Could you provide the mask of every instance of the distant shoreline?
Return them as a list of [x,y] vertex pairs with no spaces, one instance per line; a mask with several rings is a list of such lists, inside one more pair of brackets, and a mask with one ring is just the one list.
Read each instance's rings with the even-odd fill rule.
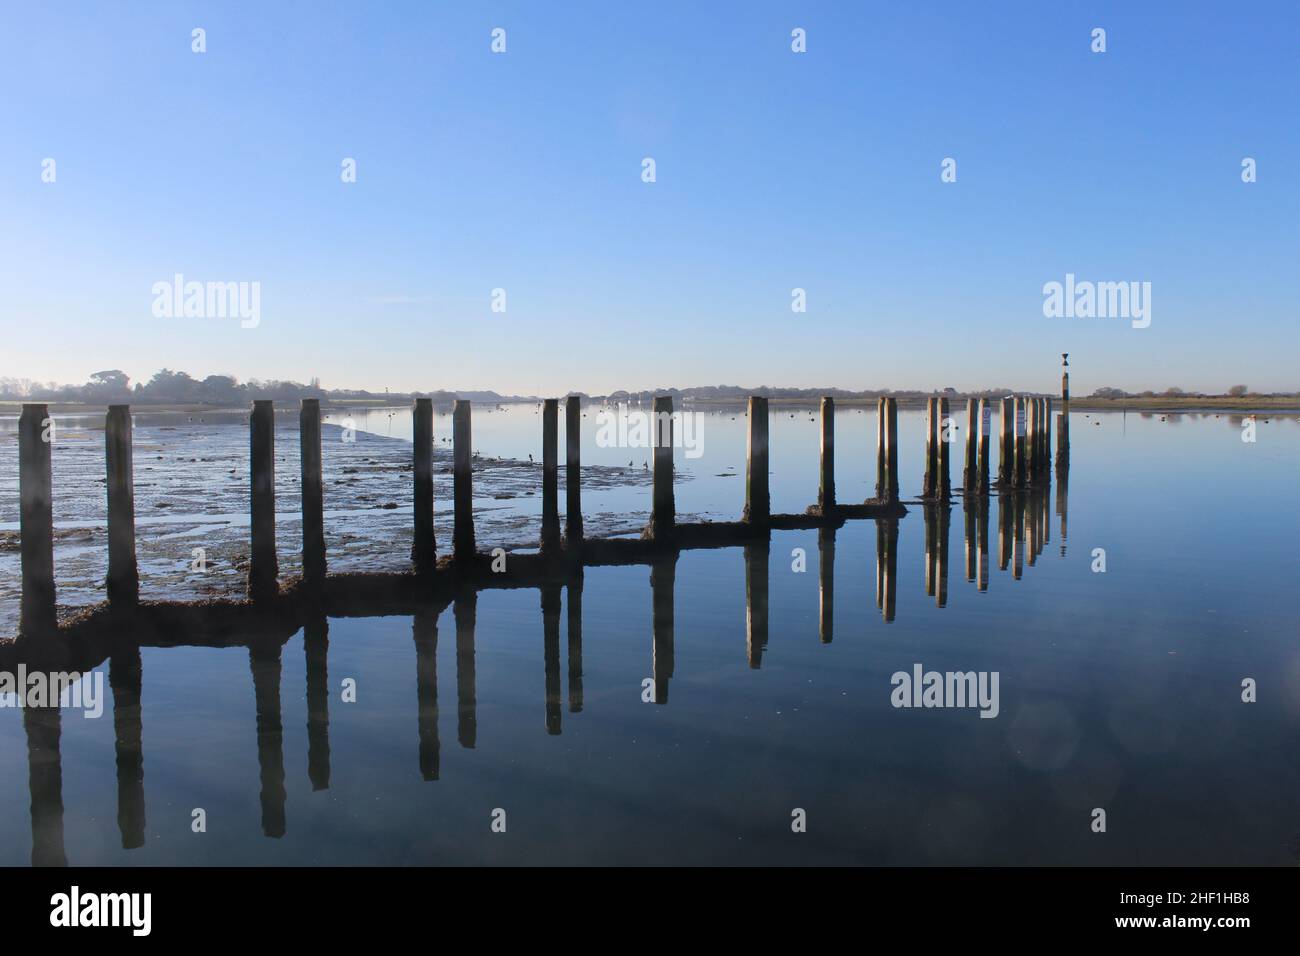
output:
[[[1269,396],[1133,397],[1109,399],[1086,397],[1071,397],[1071,411],[1138,411],[1154,413],[1193,413],[1207,411],[1248,413],[1300,411],[1300,396]],[[140,403],[131,405],[137,412],[176,413],[239,413],[248,411],[245,407],[225,404]],[[412,397],[395,396],[387,400],[363,399],[321,400],[323,410],[349,408],[410,408]],[[745,401],[731,398],[696,398],[687,403],[679,401],[676,408],[744,408]],[[88,414],[105,412],[106,404],[45,402],[52,412],[62,414]],[[818,407],[820,397],[771,397],[769,406],[800,407]],[[835,397],[836,404],[842,407],[876,407],[877,397]],[[925,408],[927,394],[895,395],[901,408]],[[504,398],[477,403],[484,406],[538,403],[536,398]],[[18,400],[0,400],[0,415],[18,415],[24,402]],[[984,397],[996,404],[997,396],[944,395],[956,408],[970,398]],[[298,408],[298,401],[276,402],[278,412]],[[584,397],[584,404],[601,404],[604,399]],[[1060,396],[1048,396],[1054,398],[1054,409],[1060,409]],[[434,406],[450,406],[445,401]]]

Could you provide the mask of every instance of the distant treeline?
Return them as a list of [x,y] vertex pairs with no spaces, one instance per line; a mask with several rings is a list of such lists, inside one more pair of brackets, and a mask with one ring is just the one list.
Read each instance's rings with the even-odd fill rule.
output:
[[[125,373],[117,369],[95,372],[84,385],[63,385],[0,377],[0,400],[63,403],[109,404],[115,403],[238,406],[259,398],[290,404],[304,398],[317,398],[325,401],[393,403],[428,396],[438,404],[450,404],[456,397],[481,402],[538,401],[537,396],[510,396],[491,391],[439,391],[406,393],[373,392],[365,390],[325,389],[316,378],[307,384],[290,381],[252,379],[242,383],[230,375],[210,375],[199,380],[182,371],[160,370],[147,381],[133,384]],[[994,388],[965,392],[950,388],[932,391],[918,390],[754,387],[720,385],[689,388],[614,392],[606,396],[584,396],[614,402],[640,401],[647,404],[655,395],[668,395],[678,401],[690,399],[702,402],[744,402],[751,394],[786,401],[815,401],[826,395],[841,400],[870,400],[886,394],[904,401],[939,395],[951,398],[996,398],[1017,393],[1013,388]],[[1173,387],[1162,391],[1127,392],[1110,386],[1097,389],[1086,398],[1100,400],[1246,398],[1300,398],[1300,393],[1254,393],[1245,385],[1233,385],[1220,396]]]
[[262,381],[254,379],[241,383],[233,376],[213,374],[198,380],[185,372],[162,369],[147,382],[131,384],[129,377],[120,370],[96,371],[84,385],[63,385],[0,377],[0,400],[21,400],[60,403],[110,404],[114,403],[237,406],[259,398],[290,403],[305,398],[341,401],[390,401],[417,396],[431,397],[437,402],[450,402],[459,397],[483,401],[500,401],[506,398],[494,392],[453,393],[444,391],[398,395],[360,390],[325,389],[314,379],[308,384],[279,380]]

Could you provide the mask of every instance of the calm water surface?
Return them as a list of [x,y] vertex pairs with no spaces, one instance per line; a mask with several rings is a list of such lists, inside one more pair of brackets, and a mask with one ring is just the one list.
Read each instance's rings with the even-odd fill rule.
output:
[[[990,503],[987,591],[967,579],[966,520],[959,500],[950,513],[946,567],[926,567],[927,515],[917,506],[900,522],[894,569],[874,521],[850,521],[830,539],[815,532],[774,532],[769,546],[683,552],[677,561],[652,567],[587,568],[580,589],[485,591],[434,616],[329,619],[275,649],[142,648],[138,728],[126,655],[114,661],[116,687],[98,720],[66,707],[57,722],[0,708],[0,862],[97,864],[622,863],[1296,864],[1300,851],[1300,637],[1293,601],[1300,513],[1294,501],[1300,434],[1295,414],[1259,422],[1257,443],[1243,443],[1237,418],[1075,414],[1068,494],[1054,484],[1039,512],[1040,553],[1024,547],[1000,570],[998,501]],[[678,457],[680,512],[736,518],[743,502],[744,416],[725,411],[705,420],[703,458]],[[890,675],[918,663],[927,669],[1000,672],[1000,715],[986,720],[970,709],[894,709]],[[818,426],[809,412],[773,408],[773,510],[799,511],[816,498]],[[874,484],[874,414],[841,409],[837,433],[840,500],[861,500]],[[528,406],[475,416],[475,443],[485,456],[537,454],[541,418]],[[920,415],[902,414],[903,495],[915,495],[921,482]],[[649,511],[649,486],[609,487],[592,506],[637,516]],[[596,448],[590,417],[583,462],[640,466],[645,452]],[[382,411],[360,423],[378,436],[406,437],[410,418]],[[892,621],[876,599],[880,573],[893,579]],[[1258,703],[1241,702],[1245,677],[1258,681]],[[807,833],[791,832],[793,809],[807,811]],[[1092,810],[1106,810],[1107,833],[1091,832]],[[206,811],[207,833],[191,832],[193,809]],[[15,487],[4,485],[5,515],[16,510]],[[531,522],[540,512],[539,500],[517,504]],[[505,810],[506,833],[491,831],[495,809]],[[343,701],[343,680],[356,681],[356,702]],[[1105,549],[1106,573],[1094,573],[1096,548]],[[932,541],[945,526],[931,515]]]

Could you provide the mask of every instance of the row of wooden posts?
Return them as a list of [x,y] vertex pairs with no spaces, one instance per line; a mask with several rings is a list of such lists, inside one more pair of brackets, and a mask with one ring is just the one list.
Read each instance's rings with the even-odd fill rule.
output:
[[[19,422],[22,630],[43,630],[55,625],[50,419],[46,404],[24,404]],[[132,455],[132,421],[129,405],[113,405],[105,417],[109,555],[106,589],[111,604],[129,605],[138,602],[139,580],[136,557]],[[566,399],[566,517],[562,536],[558,508],[558,398],[543,404],[542,512],[541,554],[579,553],[584,539],[581,504],[580,397]],[[275,535],[274,410],[271,400],[254,401],[250,417],[251,535],[249,594],[255,602],[276,596],[280,587]],[[841,505],[836,500],[834,466],[835,402],[830,397],[822,399],[819,502],[807,512],[814,522],[882,514],[877,509],[899,506],[897,398],[879,399],[876,497],[863,505]],[[1051,399],[1018,397],[1001,399],[1000,453],[996,491],[1023,490],[1049,481]],[[308,588],[322,584],[326,574],[320,405],[317,399],[303,399],[300,410],[303,582]],[[432,571],[439,553],[434,531],[432,399],[416,398],[413,411],[414,536],[411,557],[417,574]],[[463,565],[476,557],[473,505],[470,401],[456,400],[452,410],[453,480],[452,560]],[[673,480],[672,398],[654,398],[655,432],[651,518],[645,534],[650,541],[672,546],[678,533],[692,527],[676,522]],[[763,531],[775,523],[771,512],[769,482],[768,399],[756,396],[749,399],[747,464],[743,527]],[[947,398],[930,398],[927,411],[926,464],[922,503],[946,503],[953,493],[948,472],[951,422]],[[965,464],[962,480],[964,496],[987,495],[991,492],[989,454],[991,403],[985,399],[967,401]],[[1069,446],[1064,414],[1060,425],[1063,445]]]

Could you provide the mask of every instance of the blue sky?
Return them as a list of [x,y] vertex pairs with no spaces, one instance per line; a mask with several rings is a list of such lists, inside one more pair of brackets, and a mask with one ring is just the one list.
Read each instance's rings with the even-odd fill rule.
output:
[[[0,39],[0,375],[77,382],[105,367],[144,377],[160,367],[378,389],[484,388],[538,394],[704,384],[870,387],[1055,387],[1061,351],[1070,351],[1076,392],[1102,386],[1220,390],[1240,382],[1265,391],[1299,389],[1300,3],[1115,3],[185,3],[14,3]],[[1151,281],[1152,324],[1044,317],[1042,285],[1070,273],[1096,281]],[[250,330],[227,318],[154,318],[152,285],[179,273],[192,280],[261,282],[261,324]],[[339,181],[343,157],[357,159],[358,182]],[[1258,182],[1241,183],[1241,159],[1256,158]],[[808,53],[790,52],[792,28],[806,29]],[[807,289],[808,312],[790,311],[793,287]],[[1090,52],[1092,28],[1107,29],[1107,52]],[[207,53],[191,53],[192,28],[207,30]],[[490,52],[492,28],[506,29],[507,53]],[[939,181],[944,157],[957,160],[957,182]],[[492,289],[506,289],[507,312],[490,311]],[[641,160],[655,158],[657,182],[641,182]],[[41,182],[42,159],[56,159],[57,182]]]

